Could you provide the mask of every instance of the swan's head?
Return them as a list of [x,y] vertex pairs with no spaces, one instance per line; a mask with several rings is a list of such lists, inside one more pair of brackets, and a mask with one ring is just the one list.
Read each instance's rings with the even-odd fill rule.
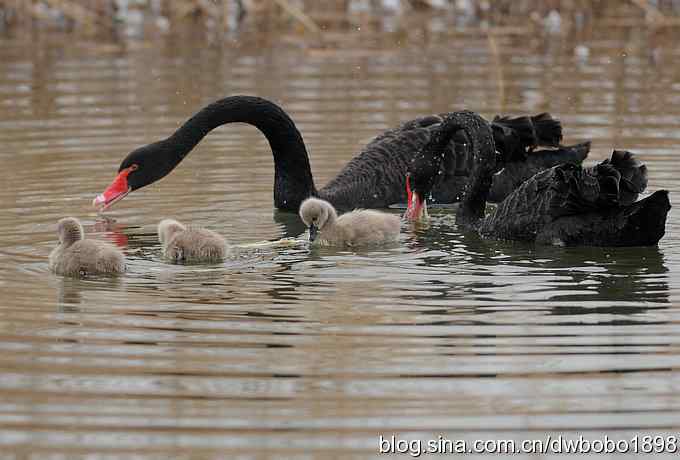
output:
[[164,245],[177,233],[185,230],[185,226],[179,222],[173,219],[163,219],[158,225],[157,231],[159,240],[162,245]]
[[420,153],[415,156],[409,165],[406,177],[407,210],[404,216],[407,220],[414,221],[420,221],[428,218],[426,199],[430,194],[440,173],[440,169],[441,163],[446,151],[442,149],[436,152],[424,148]]
[[411,184],[411,174],[407,172],[406,181],[407,209],[404,215],[404,218],[409,221],[420,221],[428,218],[427,205],[423,193],[424,192],[415,191]]
[[309,229],[310,237],[310,241],[314,241],[316,238],[319,231],[323,231],[324,227],[333,222],[337,216],[335,209],[329,202],[316,198],[308,198],[300,206],[299,214],[302,220]]
[[460,131],[468,122],[473,112],[463,111],[461,112],[451,112],[445,116],[440,124],[433,128],[428,141],[413,158],[408,166],[406,178],[407,210],[404,216],[407,220],[417,221],[428,218],[426,201],[437,181],[438,177],[442,172],[441,166],[445,156],[453,154],[450,146],[450,142],[455,134]]
[[57,224],[57,233],[59,238],[59,242],[63,244],[71,244],[84,238],[84,231],[82,226],[78,219],[71,217],[67,217],[59,220]]
[[122,161],[116,177],[103,193],[97,195],[92,204],[102,212],[124,198],[131,192],[157,181],[172,171],[181,159],[173,154],[166,141],[160,141],[139,148],[133,151]]

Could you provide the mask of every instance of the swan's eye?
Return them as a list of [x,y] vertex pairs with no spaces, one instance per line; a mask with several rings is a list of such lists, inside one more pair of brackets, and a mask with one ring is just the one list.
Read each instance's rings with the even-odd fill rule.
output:
[[138,164],[132,164],[129,168],[130,171],[135,171],[139,169],[139,168]]

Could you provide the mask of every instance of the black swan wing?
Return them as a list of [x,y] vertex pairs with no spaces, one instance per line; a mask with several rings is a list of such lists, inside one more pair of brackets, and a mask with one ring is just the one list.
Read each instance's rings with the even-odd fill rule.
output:
[[488,198],[488,202],[500,203],[524,182],[540,172],[563,163],[581,164],[589,154],[591,143],[585,142],[569,146],[564,146],[551,150],[536,150],[530,153],[522,161],[513,161],[505,163],[503,169],[494,175]]
[[[378,208],[405,202],[405,177],[409,162],[422,147],[429,142],[433,130],[439,126],[448,113],[418,117],[399,126],[386,131],[376,137],[356,156],[318,193],[320,197],[329,201],[339,210],[350,210],[356,208]],[[507,150],[502,156],[527,165],[527,169],[533,173],[546,168],[540,162],[532,159],[544,156],[537,151],[527,156],[527,150],[540,145],[556,146],[562,138],[562,129],[559,121],[544,113],[535,116],[507,117],[497,117],[492,125],[494,140]],[[473,166],[473,159],[469,147],[470,143],[463,131],[459,131],[452,137],[442,161],[429,201],[439,203],[451,203],[459,201],[468,182],[468,178]],[[514,181],[512,190],[521,182]],[[551,158],[561,154],[548,153]],[[523,176],[522,181],[532,175]],[[565,156],[572,152],[566,151]]]
[[[589,154],[590,142],[568,147],[559,147],[562,138],[562,127],[560,122],[547,113],[542,113],[537,115],[516,117],[496,116],[491,124],[495,147],[499,152],[501,158],[509,168],[494,176],[489,202],[500,202],[523,182],[538,172],[564,162],[580,163]],[[458,132],[453,137],[448,149],[450,154],[445,155],[442,161],[439,174],[427,202],[434,203],[451,203],[460,201],[467,186],[474,162],[469,148],[470,142],[463,130]],[[554,150],[533,151],[537,146],[558,147]],[[449,114],[443,113],[438,116],[443,119]]]
[[504,239],[529,241],[550,239],[546,232],[563,242],[575,238],[589,221],[601,223],[601,218],[617,213],[633,203],[647,186],[647,176],[646,167],[629,152],[615,150],[610,158],[593,167],[584,168],[579,165],[568,163],[559,165],[534,175],[506,198],[481,224],[480,231],[482,235]]
[[319,191],[319,196],[331,202],[338,210],[349,210],[357,208],[378,208],[405,201],[405,178],[409,162],[418,151],[429,141],[432,129],[441,122],[441,118],[434,115],[415,119],[405,123],[399,127],[384,132],[369,142],[359,154],[350,160],[337,176]]

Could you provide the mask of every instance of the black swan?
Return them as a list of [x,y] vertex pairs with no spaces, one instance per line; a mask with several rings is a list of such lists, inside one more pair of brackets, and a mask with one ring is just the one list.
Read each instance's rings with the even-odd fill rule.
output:
[[300,206],[299,214],[302,220],[309,229],[309,238],[312,243],[322,246],[360,246],[375,245],[396,242],[399,236],[401,221],[398,216],[374,210],[357,209],[338,216],[336,211],[330,202],[316,198],[307,198]]
[[49,254],[49,269],[58,274],[73,277],[81,277],[91,275],[115,275],[125,272],[125,258],[123,254],[117,247],[102,241],[85,239],[82,226],[76,218],[68,217],[60,220],[57,225],[57,231],[59,239],[59,245]]
[[[562,163],[570,163],[578,166],[586,159],[590,151],[591,143],[589,141],[569,146],[561,146],[552,150],[536,150],[522,157],[514,157],[508,158],[504,155],[503,167],[500,171],[494,174],[490,191],[486,201],[493,203],[498,203],[502,201],[524,182],[539,172],[545,170]],[[464,185],[468,184],[466,179]]]
[[667,190],[660,190],[639,201],[635,201],[647,184],[647,168],[629,152],[615,150],[609,159],[589,168],[567,163],[558,165],[538,173],[523,183],[486,216],[485,209],[493,175],[505,159],[495,150],[491,125],[474,112],[465,111],[450,114],[433,135],[431,140],[416,156],[409,167],[409,181],[411,196],[408,216],[413,219],[420,217],[413,211],[431,189],[449,138],[456,130],[463,129],[471,141],[471,150],[474,160],[469,183],[457,212],[457,224],[465,229],[477,231],[481,236],[508,240],[531,241],[541,244],[600,246],[655,246],[665,233],[665,223],[670,204]]
[[[273,153],[275,170],[274,203],[277,208],[297,212],[302,201],[311,196],[322,198],[340,210],[387,207],[391,204],[404,202],[404,179],[408,164],[418,150],[429,140],[431,131],[441,122],[441,116],[423,117],[404,124],[398,128],[387,131],[371,141],[358,156],[354,157],[337,176],[318,191],[314,184],[308,156],[303,139],[291,118],[277,105],[265,99],[251,96],[233,96],[222,99],[203,108],[166,139],[143,146],[133,151],[122,161],[116,178],[106,190],[95,198],[93,204],[103,210],[125,197],[129,193],[154,182],[169,174],[210,131],[224,124],[236,122],[248,123],[256,127],[266,136]],[[500,118],[492,125],[499,144],[512,151],[521,151],[540,145],[556,146],[561,138],[561,124],[546,113],[535,117]],[[434,192],[435,198],[442,202],[453,200],[461,191],[449,190],[448,183],[459,185],[460,181],[450,181],[450,175],[469,175],[470,162],[457,159],[459,155],[450,148],[451,154],[444,163],[442,176]],[[467,149],[461,143],[454,150]]]
[[157,231],[159,240],[162,246],[163,257],[171,262],[180,263],[218,262],[229,256],[230,250],[225,238],[215,232],[201,227],[187,226],[173,219],[164,219],[159,223]]

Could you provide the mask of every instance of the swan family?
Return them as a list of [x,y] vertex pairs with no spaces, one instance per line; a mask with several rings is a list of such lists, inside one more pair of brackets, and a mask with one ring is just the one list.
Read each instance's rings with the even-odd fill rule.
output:
[[[308,230],[311,244],[353,247],[398,242],[401,220],[398,216],[373,209],[406,202],[405,220],[412,221],[426,219],[428,199],[440,203],[458,203],[457,225],[464,230],[476,232],[483,237],[562,245],[621,246],[656,245],[664,233],[669,204],[668,191],[662,190],[638,201],[638,196],[647,186],[646,167],[630,152],[615,150],[609,159],[589,168],[582,165],[590,150],[589,142],[562,147],[562,125],[548,113],[513,118],[496,116],[491,122],[468,110],[419,117],[375,137],[324,187],[316,188],[303,138],[290,116],[275,103],[255,96],[232,96],[217,101],[201,109],[165,139],[137,148],[124,158],[112,183],[92,202],[102,212],[132,192],[168,176],[209,132],[224,124],[240,122],[256,126],[268,140],[274,160],[273,204],[279,209],[298,213]],[[51,270],[69,276],[122,273],[126,266],[121,252],[107,243],[86,239],[78,219],[66,218],[58,223],[59,244],[49,257]],[[223,260],[230,255],[230,246],[223,237],[212,231],[164,218],[157,227],[163,258],[174,263],[212,262]],[[487,203],[498,203],[487,215]]]

